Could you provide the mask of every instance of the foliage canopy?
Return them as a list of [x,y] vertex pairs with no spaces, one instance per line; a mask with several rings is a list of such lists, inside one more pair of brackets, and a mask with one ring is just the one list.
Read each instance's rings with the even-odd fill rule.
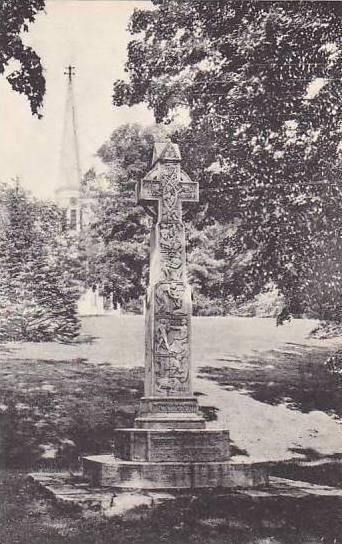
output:
[[[279,286],[292,313],[314,310],[325,317],[342,317],[342,304],[338,294],[342,289],[341,246],[340,238],[342,193],[338,183],[341,154],[341,4],[336,2],[266,2],[214,0],[208,3],[197,0],[154,0],[155,10],[135,10],[131,19],[130,30],[134,38],[128,45],[128,82],[115,81],[113,101],[115,105],[133,105],[143,101],[154,110],[157,121],[169,122],[179,107],[186,107],[190,115],[190,126],[175,133],[173,138],[180,143],[185,161],[184,168],[200,183],[203,205],[207,204],[207,222],[218,221],[224,224],[238,217],[235,236],[227,238],[223,253],[231,266],[227,269],[224,283],[226,295],[251,298],[272,281]],[[243,253],[249,255],[243,267],[234,265]],[[319,265],[327,262],[328,273]]]
[[[32,113],[36,115],[40,116],[39,112],[43,102],[43,98],[45,91],[45,80],[39,56],[32,48],[26,45],[23,40],[23,33],[27,32],[29,28],[29,24],[34,21],[38,13],[44,10],[45,4],[45,0],[1,0],[0,5],[0,75],[3,75],[6,69],[10,69],[7,79],[14,90],[20,93],[24,93],[29,100]],[[13,61],[17,62],[19,67],[11,70]]]

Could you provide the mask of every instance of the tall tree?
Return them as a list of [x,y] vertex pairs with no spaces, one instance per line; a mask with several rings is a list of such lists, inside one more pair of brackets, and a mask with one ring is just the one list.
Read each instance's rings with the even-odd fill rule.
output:
[[[189,128],[175,135],[181,144],[188,163],[185,167],[200,181],[203,201],[208,203],[208,220],[228,221],[238,212],[240,220],[235,237],[227,239],[227,251],[232,265],[226,274],[226,294],[235,291],[236,296],[252,297],[270,281],[275,282],[285,295],[290,311],[303,311],[313,306],[312,287],[318,281],[324,283],[331,310],[330,316],[338,315],[334,290],[328,274],[314,277],[313,264],[328,257],[327,248],[334,250],[334,282],[341,290],[342,280],[339,237],[341,229],[341,191],[336,182],[341,158],[341,82],[341,3],[335,2],[267,2],[216,0],[205,2],[198,0],[153,0],[155,10],[135,10],[131,20],[130,29],[135,38],[128,46],[128,82],[118,81],[114,83],[114,105],[131,105],[144,101],[152,108],[158,121],[168,121],[180,105],[189,108],[191,120]],[[233,265],[245,251],[249,256],[242,269]]]
[[[0,75],[4,74],[7,68],[9,72],[7,79],[14,90],[20,93],[24,93],[28,97],[33,115],[41,116],[39,112],[41,108],[45,91],[45,80],[41,63],[39,57],[35,51],[24,43],[23,38],[23,34],[29,30],[29,24],[34,21],[38,13],[44,10],[45,4],[45,0],[1,0],[0,5]],[[11,62],[14,61],[20,66],[11,70]]]
[[227,308],[222,293],[224,285],[224,273],[226,265],[222,249],[227,237],[227,226],[223,225],[216,221],[208,225],[203,225],[200,217],[195,220],[186,222],[187,236],[187,268],[190,283],[192,287],[193,301],[193,311],[195,315],[222,315],[226,313]]
[[79,294],[78,270],[79,268],[76,253],[72,251],[72,244],[61,233],[61,214],[55,206],[30,199],[18,184],[15,188],[6,186],[1,187],[1,201],[4,202],[3,222],[0,235],[0,340],[26,340],[30,341],[55,340],[71,340],[77,335],[79,328],[76,305]]
[[[115,130],[109,140],[100,149],[98,153],[108,167],[109,188],[105,190],[98,189],[97,193],[95,214],[96,220],[91,231],[92,240],[88,241],[89,283],[102,284],[104,294],[113,293],[114,299],[121,302],[126,308],[132,307],[146,291],[149,239],[152,219],[148,216],[154,210],[142,208],[136,204],[135,185],[150,168],[154,141],[166,139],[166,131],[157,127],[144,128],[137,124],[126,124]],[[222,290],[224,262],[222,258],[222,248],[218,241],[222,242],[226,233],[226,228],[216,222],[211,225],[203,225],[203,214],[190,221],[186,219],[188,247],[188,268],[194,290],[194,313],[223,313],[224,309],[219,294]],[[92,184],[96,188],[96,174],[89,171],[84,180],[88,187]],[[183,215],[189,215],[189,209]],[[216,303],[213,310],[214,299]]]
[[149,228],[145,211],[136,205],[135,186],[138,180],[142,178],[150,167],[154,139],[161,136],[156,128],[143,128],[137,124],[126,124],[113,131],[109,140],[99,149],[98,154],[108,168],[109,187],[105,189],[98,188],[95,210],[96,219],[92,229],[92,248],[89,255],[89,282],[102,285],[103,294],[107,295],[112,293],[114,301],[119,302],[127,307],[134,301],[138,301],[144,292],[146,282],[148,247],[148,234]]

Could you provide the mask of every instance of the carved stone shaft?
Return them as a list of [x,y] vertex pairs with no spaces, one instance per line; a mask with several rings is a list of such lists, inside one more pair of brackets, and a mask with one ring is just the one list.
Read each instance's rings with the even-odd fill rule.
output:
[[[146,308],[145,357],[145,409],[146,413],[168,413],[173,412],[197,414],[197,401],[192,397],[191,376],[191,317],[192,313],[191,290],[186,277],[185,229],[182,220],[182,201],[198,202],[198,184],[192,181],[180,168],[180,153],[177,145],[169,142],[155,146],[151,170],[137,187],[138,201],[147,204],[158,201],[158,216],[151,233],[150,274]],[[158,399],[173,399],[173,403],[159,404]]]

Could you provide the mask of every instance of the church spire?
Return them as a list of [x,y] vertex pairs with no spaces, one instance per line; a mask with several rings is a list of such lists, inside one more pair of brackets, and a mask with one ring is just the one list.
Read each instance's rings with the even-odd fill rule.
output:
[[56,190],[56,200],[59,205],[65,212],[65,216],[66,224],[69,228],[78,230],[82,228],[81,181],[81,172],[79,150],[78,133],[76,111],[73,84],[75,73],[75,67],[70,65],[65,70],[64,74],[67,76],[67,88],[61,150],[59,159],[59,178]]
[[73,84],[75,73],[75,67],[69,65],[65,70],[64,74],[67,75],[67,92],[65,108],[63,133],[60,160],[60,177],[58,189],[75,189],[80,190],[81,178],[81,173],[79,152],[78,133],[76,113]]

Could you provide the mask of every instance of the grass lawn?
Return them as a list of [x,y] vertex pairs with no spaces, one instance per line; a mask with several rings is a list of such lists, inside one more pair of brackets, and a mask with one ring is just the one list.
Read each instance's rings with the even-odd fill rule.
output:
[[[0,348],[0,423],[1,509],[0,544],[46,543],[169,542],[200,542],[250,544],[338,543],[342,530],[340,505],[329,500],[302,502],[300,513],[294,504],[279,501],[271,508],[260,503],[241,503],[237,509],[226,500],[219,504],[208,500],[158,509],[138,522],[80,520],[75,515],[57,512],[49,503],[32,493],[21,471],[48,467],[78,469],[81,455],[111,451],[114,427],[131,426],[143,388],[143,320],[139,316],[125,317],[85,318],[80,341],[74,345],[48,344],[7,344]],[[210,426],[220,425],[229,428],[235,455],[255,460],[297,458],[318,462],[310,474],[300,473],[291,476],[331,485],[340,485],[342,480],[339,457],[342,452],[342,383],[326,371],[323,362],[341,344],[341,340],[310,340],[307,335],[315,323],[301,320],[277,328],[272,320],[236,318],[195,318],[193,347],[194,373],[194,388]],[[336,461],[327,468],[319,463],[330,457]]]
[[315,498],[298,503],[290,500],[275,500],[266,504],[259,500],[234,499],[205,496],[196,501],[191,498],[181,498],[172,503],[172,509],[168,503],[148,511],[141,509],[128,519],[101,520],[93,518],[81,519],[77,513],[59,511],[52,503],[36,493],[26,481],[21,472],[0,473],[0,544],[155,544],[159,543],[172,544],[265,544],[340,544],[342,514],[341,503],[336,503],[336,499],[325,499]]
[[[193,325],[193,348],[194,388],[211,426],[227,426],[236,448],[255,460],[266,459],[273,460],[310,455],[318,458],[342,453],[342,429],[340,422],[342,411],[342,382],[327,372],[323,361],[342,344],[342,340],[313,340],[307,336],[316,323],[306,320],[297,320],[277,328],[273,320],[252,318],[195,318]],[[57,463],[75,462],[80,455],[110,450],[113,428],[131,423],[142,391],[144,330],[143,318],[138,316],[84,318],[81,340],[73,345],[52,344],[6,344],[0,351],[0,375],[2,387],[0,394],[0,426],[1,430],[0,461],[8,466],[30,466],[38,462],[43,451],[43,463],[57,451]]]

